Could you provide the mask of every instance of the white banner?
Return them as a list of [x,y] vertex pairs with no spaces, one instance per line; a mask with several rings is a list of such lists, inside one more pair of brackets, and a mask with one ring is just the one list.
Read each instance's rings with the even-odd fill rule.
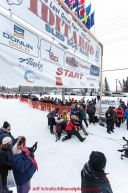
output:
[[24,27],[16,23],[14,20],[4,16],[4,15],[0,14],[0,75],[0,85],[20,86],[18,85],[27,86],[38,86],[53,87],[76,88],[99,88],[99,72],[100,70],[98,66],[92,64],[82,60],[74,55],[68,52],[65,53],[65,51],[57,45],[52,42],[50,42],[41,37]]
[[75,22],[70,16],[70,15],[66,13],[62,7],[57,4],[59,3],[55,0],[23,0],[0,0],[0,5],[5,7],[4,4],[8,5],[12,12],[13,13],[22,19],[38,29],[49,36],[50,37],[52,37],[57,41],[72,50],[82,55],[82,56],[96,64],[100,65],[101,55],[101,49],[99,45],[77,24]]

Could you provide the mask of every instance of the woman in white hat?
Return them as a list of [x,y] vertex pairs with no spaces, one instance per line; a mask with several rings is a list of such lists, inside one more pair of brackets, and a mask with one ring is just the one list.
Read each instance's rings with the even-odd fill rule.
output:
[[9,137],[5,137],[4,139],[3,137],[2,144],[1,146],[0,144],[0,173],[1,179],[2,183],[1,181],[2,187],[1,185],[2,193],[4,192],[5,193],[9,192],[6,186],[7,184],[8,169],[9,170],[11,170],[11,165],[9,159],[10,161],[9,154],[9,150],[10,152],[9,148],[12,142],[12,139]]

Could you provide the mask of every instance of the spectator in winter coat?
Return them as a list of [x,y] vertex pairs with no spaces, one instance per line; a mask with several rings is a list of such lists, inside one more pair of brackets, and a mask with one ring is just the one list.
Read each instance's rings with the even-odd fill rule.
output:
[[76,114],[77,113],[74,103],[71,107],[70,112],[70,119],[71,117],[71,116]]
[[59,110],[59,108],[55,108],[55,109],[48,113],[47,117],[48,119],[48,124],[50,127],[50,133],[53,134],[54,134],[53,130],[53,126],[57,123],[55,123],[55,118],[53,117],[57,116],[57,114]]
[[89,121],[90,125],[92,122],[95,126],[95,115],[96,109],[93,103],[90,101],[88,106],[87,104],[87,113],[89,116]]
[[84,127],[82,122],[84,121],[84,123],[85,123],[87,128],[88,128],[88,124],[86,119],[86,115],[82,107],[79,107],[77,111],[77,115],[80,121],[80,125],[82,129],[86,136],[87,134],[88,136],[86,129]]
[[126,109],[124,115],[124,116],[127,121],[127,131],[128,129],[128,109]]
[[72,114],[71,119],[66,126],[66,131],[68,135],[61,140],[64,141],[70,139],[71,139],[72,135],[74,135],[82,142],[86,139],[82,137],[77,130],[77,126],[75,125],[75,121],[76,117],[77,116],[73,115]]
[[11,170],[10,158],[10,154],[9,150],[10,152],[9,148],[12,142],[12,139],[10,137],[6,137],[2,139],[2,144],[0,146],[0,170],[1,182],[0,186],[2,183],[2,191],[0,192],[6,193],[10,192],[9,191],[7,187],[5,186],[7,186],[7,182],[8,170]]
[[[113,130],[114,129],[114,123],[116,118],[115,107],[111,107],[111,109],[108,111],[108,125],[107,125],[107,133],[111,134],[111,132],[115,132]],[[111,131],[111,132],[110,131]]]
[[124,111],[121,107],[120,105],[116,110],[116,118],[117,116],[116,123],[116,127],[120,127],[122,118],[124,117]]
[[106,127],[107,129],[108,121],[108,113],[111,108],[111,106],[109,106],[109,107],[105,114],[106,120]]
[[[127,108],[124,102],[125,101],[122,101],[120,106],[123,108],[123,109],[125,113],[126,108]],[[122,124],[124,122],[124,118],[122,118]]]
[[97,101],[99,104],[100,99],[100,95],[98,93],[97,97]]
[[10,125],[6,120],[3,125],[4,126],[0,128],[0,146],[2,143],[2,139],[5,137],[11,137],[12,140],[14,140],[14,138],[11,134],[10,129],[11,131],[11,126]]
[[113,193],[111,186],[107,177],[104,171],[106,166],[106,158],[104,154],[100,152],[92,151],[91,156],[90,154],[89,160],[84,166],[84,167],[81,172],[81,185],[82,193],[95,193],[93,192],[102,193]]
[[13,141],[12,150],[11,160],[11,164],[15,181],[17,186],[17,193],[28,193],[30,189],[30,181],[32,177],[36,170],[37,169],[38,171],[38,166],[36,160],[35,160],[32,152],[32,148],[29,148],[29,149],[25,146],[26,144],[26,138],[22,136],[19,137]]
[[62,117],[64,120],[64,121],[68,122],[70,118],[66,110],[64,110],[62,116]]
[[64,119],[62,118],[60,117],[62,116],[58,116],[56,120],[55,119],[56,125],[56,134],[55,132],[56,136],[56,141],[60,139],[61,137],[61,135],[63,127],[63,123]]

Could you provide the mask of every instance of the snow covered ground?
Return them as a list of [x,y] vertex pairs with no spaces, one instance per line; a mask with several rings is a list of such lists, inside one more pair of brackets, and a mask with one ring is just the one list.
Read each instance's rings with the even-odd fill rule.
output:
[[[126,129],[126,121],[120,128],[116,128],[114,133],[110,135],[106,133],[106,127],[102,127],[97,124],[96,126],[92,125],[89,126],[88,131],[90,135],[86,137],[86,139],[82,144],[76,137],[72,137],[72,139],[64,142],[58,141],[56,144],[55,140],[55,136],[50,134],[50,132],[47,126],[47,119],[46,117],[47,113],[37,109],[33,109],[27,104],[19,102],[19,100],[15,99],[4,99],[0,98],[0,123],[1,127],[4,121],[8,121],[11,125],[12,129],[11,131],[15,138],[16,136],[24,135],[27,139],[27,146],[30,147],[38,140],[38,148],[35,154],[39,167],[39,171],[35,173],[31,181],[31,189],[38,187],[37,190],[30,191],[30,193],[35,192],[42,192],[41,188],[59,187],[70,188],[76,187],[81,187],[81,177],[80,173],[85,163],[88,161],[91,151],[101,151],[106,155],[107,161],[106,169],[106,173],[109,173],[108,177],[111,183],[112,188],[114,193],[128,193],[128,159],[121,160],[120,157],[121,153],[116,150],[122,148],[121,144],[122,145],[126,143],[122,140],[122,136],[128,137],[128,132]],[[44,191],[47,192],[60,192],[58,191]],[[75,192],[73,191],[59,191],[62,192]],[[16,193],[16,189],[14,187],[14,193]],[[84,136],[84,135],[81,130],[81,135]],[[127,102],[127,98],[122,98],[126,100]]]

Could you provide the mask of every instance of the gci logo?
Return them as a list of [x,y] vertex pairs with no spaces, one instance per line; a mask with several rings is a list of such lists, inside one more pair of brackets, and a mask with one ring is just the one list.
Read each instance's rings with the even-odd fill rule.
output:
[[51,47],[50,45],[50,50],[45,50],[49,52],[49,58],[54,61],[57,62],[58,62],[58,57],[54,56],[54,54],[55,53],[51,52]]

